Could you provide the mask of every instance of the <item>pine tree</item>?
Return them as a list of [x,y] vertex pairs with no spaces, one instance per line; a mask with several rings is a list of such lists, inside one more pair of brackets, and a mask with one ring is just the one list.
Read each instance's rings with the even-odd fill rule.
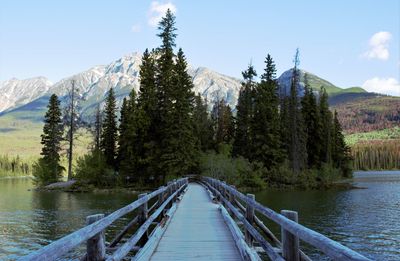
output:
[[119,126],[118,147],[117,165],[119,166],[125,161],[127,156],[128,134],[128,121],[130,110],[128,106],[128,102],[126,98],[124,98],[123,101],[120,112]]
[[192,77],[187,73],[187,62],[182,50],[179,49],[174,70],[173,87],[170,97],[173,105],[169,114],[167,123],[164,143],[165,149],[163,154],[160,158],[164,169],[168,175],[178,176],[187,173],[194,168],[196,164],[195,160],[197,152],[195,148],[196,141],[194,136],[192,119],[194,98]]
[[236,124],[235,133],[235,137],[233,145],[233,152],[232,150],[234,156],[242,156],[250,160],[251,156],[252,141],[251,138],[251,127],[253,119],[253,101],[254,89],[256,84],[253,78],[257,76],[254,67],[250,64],[247,69],[242,73],[244,80],[239,95],[237,107]]
[[217,99],[213,106],[211,114],[212,121],[213,125],[214,139],[214,147],[217,152],[221,144],[230,144],[234,137],[234,121],[232,113],[230,106],[226,103],[224,99],[219,100]]
[[157,172],[162,174],[163,184],[166,176],[173,169],[168,167],[170,150],[168,147],[171,143],[170,137],[172,137],[171,133],[168,133],[170,127],[169,125],[173,122],[173,118],[172,114],[173,110],[173,98],[174,78],[175,74],[174,55],[173,49],[175,46],[176,31],[175,24],[175,17],[172,12],[168,9],[165,16],[161,20],[158,28],[161,32],[157,35],[162,39],[162,45],[158,48],[157,53],[159,57],[157,60],[157,72],[156,76],[157,90],[157,97],[158,101],[157,106],[157,118],[156,122],[158,127],[156,141],[157,139],[157,149],[156,156],[159,160],[157,165],[158,169]]
[[290,95],[288,99],[288,108],[287,115],[288,119],[287,132],[289,134],[287,138],[288,140],[288,155],[292,170],[297,174],[306,167],[307,158],[306,141],[306,137],[304,127],[304,122],[301,113],[298,95],[299,76],[299,51],[297,48],[294,60],[294,67],[292,70],[292,77],[291,84]]
[[252,152],[251,160],[261,162],[266,168],[271,169],[275,168],[283,161],[284,155],[282,148],[280,133],[280,121],[278,107],[279,109],[279,100],[277,92],[276,73],[275,63],[270,55],[268,54],[265,62],[266,66],[264,74],[261,77],[261,82],[256,86],[254,98],[254,118],[252,122],[252,139],[253,141],[251,150]]
[[322,138],[321,127],[320,114],[317,101],[315,96],[308,82],[307,73],[304,77],[305,88],[304,95],[301,101],[302,106],[301,110],[304,121],[306,134],[306,143],[308,159],[308,167],[311,168],[316,167],[320,167],[320,162],[319,158],[321,153],[321,148]]
[[352,159],[351,154],[350,147],[346,145],[343,133],[342,132],[342,128],[339,121],[337,116],[337,112],[335,110],[334,115],[333,123],[332,140],[332,147],[331,145],[332,153],[332,160],[335,167],[340,169],[343,177],[350,177],[352,172],[351,171],[351,163]]
[[48,110],[45,115],[44,120],[43,134],[41,136],[41,144],[43,145],[41,153],[42,157],[34,166],[33,174],[35,178],[35,182],[38,184],[43,185],[59,181],[61,179],[64,168],[60,164],[60,158],[61,144],[63,132],[63,126],[61,117],[62,115],[60,108],[60,102],[58,99],[57,95],[53,94],[50,98],[48,106],[47,105]]
[[102,125],[102,113],[100,107],[100,103],[98,103],[96,107],[95,116],[95,120],[94,124],[93,129],[89,130],[92,132],[94,140],[94,144],[93,146],[94,150],[98,151],[100,150]]
[[142,63],[140,67],[140,84],[137,108],[137,115],[141,120],[137,123],[136,130],[138,134],[137,137],[137,144],[138,156],[136,169],[138,173],[140,173],[142,178],[148,179],[155,173],[160,172],[157,168],[158,162],[158,144],[160,144],[160,137],[162,133],[157,131],[161,128],[159,118],[161,113],[158,109],[158,103],[156,79],[156,69],[157,69],[154,57],[155,55],[154,51],[150,52],[146,49],[142,58]]
[[117,168],[116,160],[117,152],[116,144],[117,140],[117,133],[118,129],[117,126],[116,105],[116,101],[114,92],[113,88],[110,88],[106,100],[104,114],[104,119],[102,128],[101,139],[101,149],[105,156],[107,164],[115,169]]
[[194,133],[196,137],[197,143],[197,148],[203,151],[211,150],[213,146],[212,139],[213,141],[213,130],[212,132],[213,125],[212,121],[208,113],[207,108],[208,106],[206,101],[203,102],[203,100],[200,94],[195,96],[193,115]]
[[129,100],[125,100],[125,105],[123,104],[121,111],[121,123],[119,129],[119,152],[118,156],[119,162],[119,172],[121,177],[124,182],[133,182],[137,181],[143,177],[143,173],[138,172],[139,165],[138,163],[140,159],[139,156],[143,149],[143,139],[139,139],[138,127],[142,122],[139,116],[140,114],[138,109],[136,95],[136,93],[133,88],[129,96]]
[[321,87],[319,105],[319,109],[321,120],[321,134],[322,132],[321,138],[322,138],[321,142],[321,146],[320,161],[323,163],[330,163],[332,158],[331,157],[331,144],[332,144],[331,140],[332,134],[331,135],[332,129],[332,114],[330,110],[329,109],[328,99],[328,95],[326,91],[323,87]]

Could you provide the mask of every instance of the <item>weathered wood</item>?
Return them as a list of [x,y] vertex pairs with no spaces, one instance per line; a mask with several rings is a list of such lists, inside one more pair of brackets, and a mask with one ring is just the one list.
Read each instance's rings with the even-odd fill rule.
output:
[[149,237],[149,239],[143,247],[136,254],[132,259],[134,261],[148,261],[156,248],[168,225],[171,221],[171,219],[177,208],[175,203],[167,212],[164,216],[163,220],[166,220],[161,224],[163,225],[158,225],[156,229],[153,231]]
[[[255,215],[254,218],[254,222],[258,227],[260,230],[264,232],[269,239],[270,240],[279,248],[282,248],[282,245],[278,238],[274,235],[262,221]],[[311,261],[311,257],[310,259],[303,251],[299,250],[300,254],[300,257],[302,261]],[[246,209],[238,200],[234,199],[233,201],[234,201],[240,210],[244,213],[245,213]]]
[[213,203],[207,193],[205,188],[200,185],[195,183],[191,183],[188,188],[173,217],[150,260],[153,261],[178,260],[183,260],[188,261],[193,260],[208,260],[212,261],[229,260],[242,260],[231,233],[224,221],[219,209],[219,205]]
[[117,245],[123,237],[129,230],[130,229],[136,224],[137,224],[138,220],[139,217],[137,216],[131,220],[115,237],[111,242],[109,245],[110,249],[111,248]]
[[239,228],[224,207],[224,206],[220,205],[220,210],[225,222],[228,226],[234,239],[234,240],[243,260],[259,261],[261,259],[256,252],[249,247],[246,243],[243,235]]
[[229,201],[222,197],[221,193],[216,189],[210,186],[208,186],[213,192],[214,193],[219,196],[221,200],[226,202],[226,204],[232,211],[238,220],[244,225],[246,230],[248,230],[255,239],[261,246],[264,250],[271,260],[276,260],[283,261],[283,258],[277,253],[272,245],[266,241],[260,233],[246,220],[245,216],[242,215],[239,210],[236,209]]
[[[282,254],[286,261],[298,261],[300,260],[299,249],[299,238],[289,232],[283,227],[281,227],[281,234],[282,240],[281,238],[282,246]],[[298,223],[298,216],[297,212],[293,211],[286,210],[282,210],[281,213],[282,215],[295,222]]]
[[[235,196],[247,204],[251,204],[257,211],[281,226],[293,234],[297,235],[300,239],[312,245],[330,257],[337,260],[370,260],[362,255],[344,246],[337,242],[332,240],[325,236],[317,232],[307,228],[293,221],[292,221],[255,201],[249,200],[246,196],[239,192],[233,189],[228,186],[225,187],[232,192]],[[212,178],[205,178],[206,181]],[[218,182],[216,183],[222,184]]]
[[127,240],[118,250],[113,253],[113,255],[107,258],[108,261],[115,260],[120,260],[124,258],[138,242],[143,235],[145,234],[152,223],[162,212],[165,207],[172,201],[179,190],[183,189],[183,185],[181,188],[170,195],[168,199],[150,216],[136,232],[132,237]]
[[[245,213],[246,219],[252,226],[254,222],[254,208],[250,205],[252,204],[247,204]],[[253,239],[249,231],[245,230],[245,235],[246,243],[250,245],[248,246],[253,246]],[[255,195],[253,194],[247,194],[247,197],[252,200],[255,200]]]
[[[86,248],[87,250],[86,256],[86,260],[100,261],[104,260],[105,256],[105,237],[104,230],[87,240]],[[93,215],[86,217],[86,225],[89,225],[95,222],[104,218],[104,214],[95,214],[97,215]]]
[[[117,210],[109,215],[98,221],[92,224],[78,230],[30,254],[26,256],[20,258],[19,260],[35,260],[39,261],[46,260],[54,260],[62,256],[78,246],[90,238],[102,231],[119,218],[136,209],[145,202],[160,194],[162,192],[166,191],[166,188],[162,188],[148,194],[147,196],[137,200],[126,206],[122,208]],[[182,179],[187,183],[187,178]]]
[[[138,224],[141,225],[145,223],[148,218],[148,211],[149,213],[148,206],[148,201],[147,201],[140,206],[138,210]],[[146,231],[139,242],[139,246],[143,246],[148,239],[148,231]],[[146,193],[141,193],[143,194],[139,194],[138,197],[139,198],[145,197],[148,194]]]

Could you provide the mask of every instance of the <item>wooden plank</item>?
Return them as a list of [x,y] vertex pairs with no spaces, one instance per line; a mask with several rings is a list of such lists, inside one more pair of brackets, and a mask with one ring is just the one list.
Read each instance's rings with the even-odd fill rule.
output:
[[[263,231],[266,235],[278,248],[282,248],[282,244],[281,243],[277,238],[268,228],[255,214],[254,219],[255,223],[261,231]],[[300,256],[302,261],[311,261],[311,257],[310,259],[302,250],[298,250],[300,251]],[[234,201],[238,207],[242,212],[245,212],[245,208],[246,209],[238,200],[234,199]],[[235,188],[234,186],[231,187]]]
[[138,220],[138,216],[137,216],[129,222],[117,235],[111,242],[109,245],[109,248],[112,248],[118,244],[123,237],[128,231],[131,228],[136,224]]
[[243,260],[260,261],[261,261],[261,259],[256,252],[249,247],[246,243],[243,235],[239,228],[234,221],[230,216],[226,209],[221,205],[220,204],[220,209],[225,222],[228,226],[234,239],[234,240]]
[[[246,216],[246,220],[253,226],[254,220],[254,209],[252,206],[248,204],[246,207],[245,216]],[[245,237],[246,241],[249,246],[253,246],[253,239],[249,231],[246,230],[245,233]],[[253,194],[247,194],[247,198],[248,197],[253,200],[255,199],[255,195]],[[234,203],[232,202],[231,202],[232,204]]]
[[164,209],[174,198],[178,192],[184,188],[184,186],[182,186],[179,190],[172,193],[169,197],[143,224],[136,232],[132,237],[127,240],[118,250],[114,252],[112,256],[109,257],[105,260],[110,261],[120,260],[122,259],[127,255],[136,244],[147,231],[150,226],[155,219],[161,214]]
[[[299,238],[289,232],[283,227],[281,228],[282,246],[282,256],[288,261],[298,261],[300,260],[299,249]],[[298,217],[297,212],[293,211],[285,210],[281,210],[281,214],[291,220],[292,220],[297,223],[298,221]]]
[[[281,226],[293,234],[297,236],[302,240],[317,248],[330,257],[337,260],[370,260],[362,255],[319,233],[303,226],[295,222],[290,220],[283,216],[253,200],[249,200],[246,196],[236,190],[232,189],[230,186],[226,185],[225,188],[229,190],[238,198],[239,198],[247,204],[251,204],[257,211]],[[214,179],[208,178],[203,178],[206,180],[212,180],[221,186],[224,185],[219,181]]]
[[232,211],[239,221],[243,222],[242,223],[249,232],[261,246],[264,250],[271,260],[276,260],[283,261],[284,259],[277,253],[272,245],[267,242],[259,232],[246,220],[245,216],[242,215],[239,210],[232,205],[228,200],[222,197],[220,192],[212,186],[208,187],[217,195],[218,195],[221,200],[225,201],[225,202],[228,207]]
[[[19,260],[28,260],[39,261],[54,260],[62,256],[78,246],[90,238],[102,231],[116,220],[121,217],[134,210],[147,201],[156,196],[162,192],[166,191],[166,188],[161,188],[157,190],[150,193],[145,197],[141,198],[122,208],[117,210],[109,215],[94,223],[78,230],[30,254],[26,256],[20,258]],[[181,179],[187,183],[187,178]]]
[[177,204],[174,204],[167,212],[163,219],[164,221],[159,225],[157,227],[151,234],[148,241],[146,243],[143,248],[142,247],[131,260],[134,261],[147,261],[153,253],[155,250],[160,240],[172,218],[177,208]]
[[[104,260],[105,256],[105,236],[104,231],[102,231],[91,238],[87,240],[87,247],[86,260],[100,261]],[[89,225],[103,218],[105,214],[95,214],[97,215],[92,215],[87,217],[86,220],[86,224]]]
[[224,221],[218,205],[212,203],[204,187],[198,184],[188,184],[188,189],[178,206],[173,218],[167,228],[150,260],[219,260],[242,260],[231,233]]

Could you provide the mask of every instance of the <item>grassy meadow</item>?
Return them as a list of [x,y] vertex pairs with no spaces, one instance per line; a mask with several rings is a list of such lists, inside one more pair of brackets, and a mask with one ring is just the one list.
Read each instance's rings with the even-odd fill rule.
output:
[[[41,148],[42,146],[40,142],[43,124],[40,120],[34,121],[26,119],[16,118],[15,115],[11,115],[7,114],[7,115],[0,116],[0,157],[7,157],[11,161],[18,157],[21,162],[28,164],[30,168],[34,162],[40,157]],[[78,133],[78,138],[75,142],[75,155],[74,162],[76,162],[77,157],[81,156],[87,152],[91,141],[91,135],[85,130],[80,130]],[[26,175],[26,173],[11,172],[11,171],[0,168],[0,177],[9,176],[17,176]],[[62,161],[62,163],[66,168],[67,164],[67,159],[64,151]]]

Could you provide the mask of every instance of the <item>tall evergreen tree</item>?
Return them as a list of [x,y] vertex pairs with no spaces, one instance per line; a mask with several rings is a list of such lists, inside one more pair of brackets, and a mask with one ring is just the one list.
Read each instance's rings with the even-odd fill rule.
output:
[[221,144],[230,144],[234,137],[234,120],[230,106],[226,103],[224,99],[219,100],[217,99],[214,104],[212,109],[211,116],[213,125],[214,139],[214,147],[217,151]]
[[159,145],[162,132],[157,131],[161,128],[159,118],[161,113],[158,109],[158,96],[156,81],[156,68],[155,55],[154,51],[150,52],[146,49],[142,58],[142,63],[140,67],[140,84],[137,111],[137,115],[141,120],[137,124],[136,128],[137,132],[137,139],[138,157],[136,169],[139,174],[140,172],[142,177],[147,179],[160,171],[157,169],[158,161],[158,145]]
[[94,139],[93,144],[94,142],[93,146],[94,150],[99,151],[100,151],[101,144],[101,140],[102,122],[102,113],[100,107],[100,103],[98,103],[96,107],[94,123],[93,127],[90,130],[92,133]]
[[271,56],[268,54],[265,61],[266,67],[264,73],[261,77],[261,82],[256,86],[254,98],[254,118],[252,122],[252,137],[251,160],[262,162],[267,169],[272,169],[278,166],[284,159],[284,152],[282,148],[280,133],[280,119],[278,110],[279,106],[278,90],[276,80],[276,71],[275,64]]
[[320,167],[320,161],[319,159],[321,152],[322,137],[321,128],[320,114],[317,101],[315,96],[308,82],[307,73],[304,77],[305,88],[304,95],[301,101],[302,109],[301,107],[302,115],[304,120],[306,135],[306,143],[308,159],[308,167],[311,168],[316,167]]
[[233,145],[233,156],[242,156],[249,159],[251,158],[251,150],[252,146],[251,133],[251,127],[253,119],[253,101],[254,89],[256,84],[254,79],[257,75],[254,67],[250,64],[247,69],[242,73],[244,80],[239,95],[237,106],[236,124],[235,133],[235,137]]
[[173,105],[169,114],[165,136],[164,146],[166,146],[163,154],[160,158],[163,163],[163,168],[168,174],[176,176],[184,174],[193,169],[196,164],[195,160],[197,152],[195,148],[196,141],[194,136],[192,119],[194,98],[192,77],[187,73],[187,63],[184,55],[182,49],[179,49],[174,70],[174,79],[170,97]]
[[48,110],[45,115],[44,120],[43,134],[41,136],[41,144],[43,145],[41,153],[42,157],[34,166],[33,173],[36,184],[44,185],[58,181],[61,179],[64,168],[60,164],[60,158],[61,144],[63,132],[63,126],[61,117],[62,115],[60,108],[60,102],[58,99],[57,95],[53,94],[50,98],[48,106],[47,105]]
[[118,149],[117,162],[120,167],[121,163],[121,162],[125,162],[127,154],[128,136],[128,121],[130,110],[128,106],[128,102],[126,98],[124,98],[123,101],[120,112],[119,126],[118,128],[119,132],[118,141]]
[[203,151],[206,151],[212,149],[213,143],[212,144],[213,136],[213,124],[207,110],[208,108],[207,101],[203,101],[203,100],[200,94],[195,96],[193,116],[194,132],[195,137],[196,135],[197,144],[197,148]]
[[141,115],[138,109],[136,95],[136,93],[133,88],[129,96],[129,100],[126,100],[121,109],[121,123],[119,129],[119,152],[118,156],[119,162],[119,172],[122,178],[126,182],[134,182],[144,177],[143,173],[139,172],[139,163],[140,159],[139,155],[143,150],[143,139],[139,138],[139,134],[138,127],[142,122],[142,118],[138,117]]
[[304,122],[301,113],[298,92],[297,88],[298,88],[300,77],[300,73],[298,68],[299,64],[299,51],[297,48],[294,60],[294,67],[292,70],[292,78],[291,82],[290,95],[288,99],[288,120],[287,131],[289,135],[287,138],[288,140],[288,155],[292,170],[297,174],[306,167],[307,158],[306,141],[306,137],[304,127]]
[[101,139],[101,149],[105,155],[107,164],[115,169],[117,168],[116,159],[117,153],[117,149],[116,145],[118,136],[117,120],[116,111],[116,101],[114,92],[113,88],[110,88],[105,102],[104,119],[102,128]]
[[331,148],[332,152],[332,160],[335,167],[340,169],[343,177],[351,177],[351,163],[352,159],[351,154],[350,147],[346,145],[343,133],[342,132],[342,128],[339,121],[337,116],[337,112],[335,110],[334,115],[333,123],[332,140],[332,144]]
[[324,163],[330,163],[332,158],[331,155],[331,144],[332,144],[331,140],[332,134],[331,135],[332,129],[332,114],[330,110],[329,109],[328,99],[328,95],[326,91],[323,87],[321,87],[319,103],[319,109],[321,120],[321,133],[322,133],[320,160]]
[[171,143],[170,137],[173,137],[168,131],[169,126],[173,121],[172,110],[173,112],[173,94],[175,70],[174,59],[175,56],[173,50],[175,46],[176,31],[175,22],[175,17],[172,12],[168,9],[165,16],[161,20],[158,28],[160,32],[158,35],[162,40],[162,44],[157,51],[158,56],[157,63],[157,72],[156,76],[158,105],[157,106],[157,138],[156,136],[157,146],[156,158],[158,158],[158,172],[162,174],[163,181],[172,169],[168,165],[170,161],[169,156],[170,152],[168,147]]

